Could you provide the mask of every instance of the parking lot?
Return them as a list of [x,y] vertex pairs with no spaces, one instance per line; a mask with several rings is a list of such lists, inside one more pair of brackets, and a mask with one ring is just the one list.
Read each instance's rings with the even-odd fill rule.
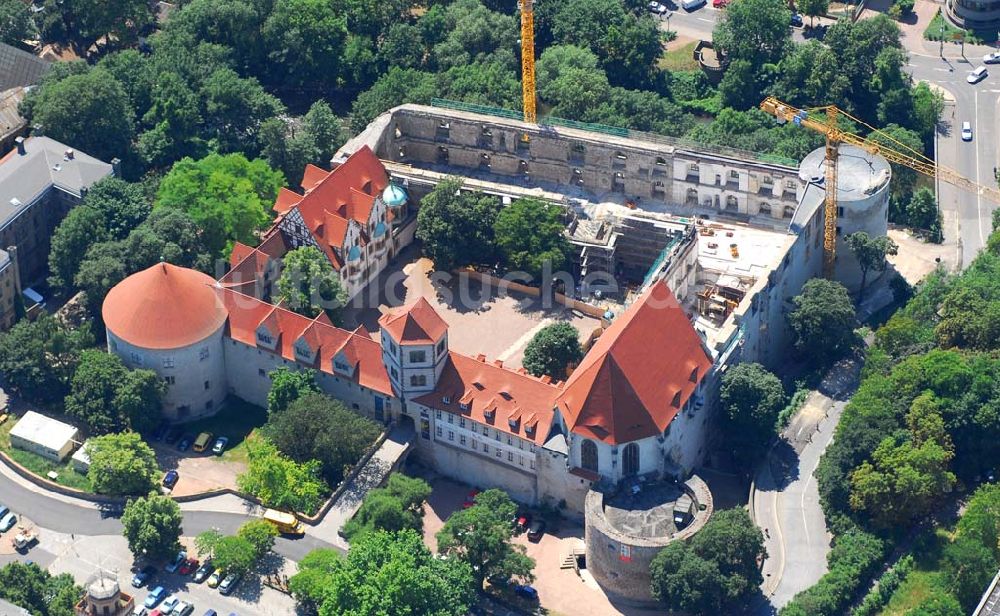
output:
[[[255,574],[244,576],[232,595],[226,596],[204,583],[197,584],[193,582],[192,576],[166,573],[161,566],[147,585],[137,589],[132,587],[133,561],[124,538],[117,536],[100,536],[80,538],[63,536],[54,541],[46,541],[48,550],[58,553],[49,570],[54,574],[71,573],[78,582],[86,580],[99,569],[116,573],[123,592],[134,595],[137,607],[142,605],[152,587],[163,586],[168,596],[175,595],[181,600],[194,605],[193,616],[200,616],[210,609],[214,609],[221,615],[259,616],[290,615],[295,613],[295,602],[291,597],[263,584],[261,575]],[[295,569],[293,564],[271,553],[261,569],[292,575]]]

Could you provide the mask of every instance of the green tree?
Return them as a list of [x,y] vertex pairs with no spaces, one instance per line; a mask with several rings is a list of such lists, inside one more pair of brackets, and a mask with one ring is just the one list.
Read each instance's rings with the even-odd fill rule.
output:
[[58,81],[45,81],[31,97],[31,102],[23,108],[30,113],[25,117],[33,124],[42,124],[47,135],[63,143],[70,144],[79,150],[104,161],[111,161],[114,157],[125,159],[129,154],[134,131],[134,118],[128,97],[121,85],[110,73],[102,69],[94,69],[84,73],[70,75]]
[[356,132],[362,130],[376,117],[394,107],[406,103],[429,104],[432,98],[439,94],[435,77],[432,73],[424,72],[413,69],[404,69],[397,67],[392,67],[384,74],[367,90],[359,95],[352,104],[351,119],[351,129]]
[[141,184],[127,182],[115,176],[108,176],[94,183],[88,190],[80,204],[98,212],[104,217],[102,228],[107,232],[109,239],[121,240],[147,219],[152,209],[152,205]]
[[823,279],[810,279],[803,287],[801,294],[793,298],[794,309],[788,314],[788,322],[792,329],[798,351],[818,363],[824,363],[838,357],[849,349],[853,341],[853,331],[856,321],[855,310],[847,291],[840,283]]
[[284,411],[270,414],[267,424],[262,428],[262,432],[279,451],[296,462],[308,464],[314,461],[319,464],[322,475],[330,485],[336,485],[350,467],[356,464],[364,453],[376,440],[381,432],[380,424],[350,410],[340,401],[319,393],[308,392],[290,403]]
[[104,299],[112,287],[123,280],[130,272],[127,266],[124,246],[122,242],[109,241],[95,244],[88,249],[79,265],[73,284],[85,293],[86,302],[93,314],[99,314]]
[[871,462],[865,461],[852,473],[850,502],[852,507],[863,510],[879,525],[885,527],[906,523],[929,513],[935,506],[941,494],[950,491],[955,482],[955,475],[947,469],[954,455],[954,448],[939,410],[939,402],[928,392],[915,399],[907,416],[909,430],[908,439],[901,441],[894,437],[886,437],[873,452]]
[[422,242],[423,252],[434,261],[437,271],[449,271],[455,268],[475,263],[488,263],[492,261],[493,228],[501,207],[499,201],[494,197],[471,191],[462,191],[462,181],[457,178],[449,178],[439,184],[421,200],[418,212],[416,237]]
[[966,612],[963,610],[961,605],[953,595],[939,591],[933,594],[924,600],[914,608],[906,613],[906,616],[965,616]]
[[204,245],[215,255],[222,256],[236,241],[255,245],[256,235],[270,220],[267,214],[283,182],[280,172],[273,171],[264,160],[249,161],[240,154],[211,154],[197,161],[187,158],[180,160],[162,180],[158,192],[155,206],[185,211],[202,230]]
[[182,515],[178,504],[167,496],[154,494],[127,502],[121,518],[124,535],[128,542],[129,548],[136,559],[145,558],[153,561],[166,559],[176,554],[180,548],[179,539],[182,533]]
[[49,402],[64,396],[69,390],[70,382],[80,360],[80,351],[94,345],[95,340],[88,323],[73,331],[55,317],[44,315],[35,320],[19,320],[7,333],[0,333],[0,370],[6,387],[31,400]]
[[118,356],[97,350],[87,350],[81,354],[79,364],[72,378],[70,391],[65,400],[66,414],[86,424],[91,431],[98,434],[121,431],[125,429],[143,431],[153,428],[160,420],[160,398],[164,390],[164,385],[154,372],[149,370],[129,370]]
[[713,33],[713,41],[716,46],[729,56],[730,60],[747,60],[756,70],[767,64],[776,64],[787,52],[791,43],[791,34],[788,26],[791,15],[787,4],[779,0],[742,0],[727,7],[722,18],[717,24]]
[[964,613],[969,614],[973,612],[983,592],[987,588],[997,571],[997,561],[993,554],[994,550],[970,538],[959,536],[955,541],[945,546],[942,556],[942,568],[945,572],[947,588],[958,600],[962,607]]
[[890,238],[885,236],[873,237],[863,231],[859,231],[846,236],[845,241],[857,260],[861,270],[862,276],[859,290],[858,303],[862,303],[868,275],[870,271],[883,272],[888,265],[887,256],[898,254],[898,245]]
[[911,226],[929,231],[933,241],[941,242],[941,215],[933,191],[926,187],[922,187],[914,192],[912,197],[906,207],[906,219]]
[[[917,172],[903,165],[894,165],[892,167],[892,177],[890,181],[890,192],[891,196],[889,217],[890,221],[908,225],[909,221],[906,211],[906,206],[912,197],[917,179]],[[872,133],[868,138],[875,143],[889,147],[906,154],[919,155],[923,154],[923,143],[919,134],[895,124],[888,124],[881,129]]]
[[277,281],[277,298],[285,303],[291,310],[312,318],[324,311],[336,324],[340,319],[340,312],[348,299],[338,274],[333,268],[327,256],[314,246],[303,246],[291,250],[284,255],[281,274]]
[[150,4],[144,0],[122,0],[114,2],[106,2],[102,0],[75,0],[71,2],[55,0],[44,0],[42,13],[43,25],[42,31],[47,40],[65,41],[73,43],[78,53],[83,56],[89,48],[107,35],[103,46],[117,45],[124,46],[134,44],[137,40],[139,32],[153,24],[154,19]]
[[542,279],[547,265],[550,272],[558,272],[566,267],[571,248],[565,234],[565,225],[562,220],[563,207],[531,199],[518,199],[500,211],[493,226],[495,240],[502,257],[509,268],[525,271],[538,281]]
[[719,87],[719,93],[723,105],[734,109],[745,110],[754,108],[760,99],[760,88],[757,77],[757,70],[749,59],[738,58],[731,61],[727,67]]
[[67,573],[53,576],[36,564],[31,563],[27,564],[15,561],[0,568],[0,597],[25,609],[30,610],[31,614],[38,616],[74,616],[74,606],[83,595],[84,590],[75,584],[73,577]]
[[385,487],[371,490],[365,495],[363,503],[356,514],[344,527],[344,535],[352,543],[358,535],[376,530],[383,530],[391,532],[397,532],[406,528],[421,532],[423,527],[422,519],[424,514],[423,503],[431,494],[431,486],[422,479],[409,477],[400,473],[391,474]]
[[146,495],[157,488],[157,480],[160,471],[154,452],[145,442],[140,435],[134,432],[117,433],[88,438],[86,449],[90,462],[88,474],[92,488],[98,494],[137,496]]
[[270,77],[273,82],[291,85],[326,88],[334,85],[342,69],[341,61],[347,35],[346,17],[332,4],[323,0],[275,0],[272,10],[261,28],[262,41],[268,52]]
[[761,531],[755,526],[745,509],[735,508],[716,512],[699,532],[686,542],[672,542],[654,558],[650,566],[652,595],[670,608],[695,613],[723,613],[725,607],[744,602],[763,580],[756,562],[766,556]]
[[212,551],[212,562],[216,567],[229,573],[244,574],[251,570],[257,559],[254,545],[245,538],[238,536],[223,536],[216,542]]
[[216,547],[223,536],[217,529],[210,529],[198,534],[194,540],[195,546],[199,554],[203,559],[207,559],[211,558]]
[[292,402],[309,393],[321,393],[316,380],[316,371],[311,369],[291,370],[285,367],[280,367],[267,374],[272,383],[268,395],[268,410],[271,415],[283,412]]
[[139,136],[138,143],[139,153],[148,165],[155,168],[162,168],[185,156],[196,155],[201,148],[200,140],[196,139],[196,130],[202,119],[200,114],[198,97],[181,76],[174,72],[164,72],[157,77],[151,92],[150,107],[142,118],[143,125],[149,128]]
[[994,556],[1000,560],[1000,485],[994,484],[985,484],[976,490],[968,502],[956,529],[958,535],[968,537],[993,550]]
[[317,100],[312,104],[302,120],[302,132],[313,142],[315,149],[314,158],[309,161],[321,165],[328,165],[334,154],[346,141],[347,136],[340,120],[333,112],[329,104],[322,100]]
[[53,289],[64,293],[69,291],[80,266],[81,258],[93,244],[108,239],[104,216],[94,209],[84,204],[72,209],[56,228],[51,239],[51,246],[48,259],[50,274],[48,282]]
[[206,77],[200,91],[200,98],[203,102],[205,126],[202,132],[205,138],[222,153],[234,152],[254,156],[261,152],[263,144],[262,127],[265,122],[284,113],[285,109],[281,101],[266,91],[256,79],[242,77],[229,67],[220,67]]
[[568,364],[577,363],[583,358],[583,352],[579,340],[579,332],[574,326],[567,322],[559,322],[547,326],[538,331],[525,348],[523,364],[528,371],[535,376],[549,375],[560,381],[565,377]]
[[21,45],[23,41],[34,39],[38,34],[29,5],[19,0],[1,0],[0,5],[0,42],[15,46]]
[[504,491],[496,489],[490,489],[476,495],[474,506],[455,512],[437,534],[439,552],[464,562],[473,568],[478,590],[484,580],[507,581],[514,578],[528,582],[533,580],[534,560],[527,556],[524,546],[510,543],[514,532],[514,518],[518,507]]
[[728,434],[743,456],[750,461],[755,460],[776,432],[778,416],[786,401],[784,389],[779,379],[772,373],[758,363],[740,363],[730,369],[723,375],[720,391],[720,401],[730,423]]
[[315,460],[300,464],[282,455],[272,443],[260,436],[250,436],[245,442],[248,460],[247,470],[236,478],[239,488],[257,497],[267,506],[282,509],[290,509],[307,513],[312,513],[318,508],[323,498],[328,492],[328,488],[320,477],[321,464]]
[[829,0],[799,0],[796,4],[797,9],[806,15],[810,17],[810,24],[813,25],[816,17],[825,16],[829,8]]
[[237,530],[237,536],[247,542],[252,546],[255,557],[258,560],[268,553],[274,546],[275,538],[278,534],[277,528],[271,523],[262,519],[257,519],[245,523]]
[[420,535],[410,529],[397,533],[378,531],[365,534],[353,543],[345,558],[331,550],[317,550],[310,553],[300,562],[299,572],[289,580],[289,587],[301,607],[317,610],[320,616],[361,616],[371,614],[432,614],[436,616],[464,616],[475,602],[476,596],[471,565],[454,559],[443,560],[435,558],[424,544]]

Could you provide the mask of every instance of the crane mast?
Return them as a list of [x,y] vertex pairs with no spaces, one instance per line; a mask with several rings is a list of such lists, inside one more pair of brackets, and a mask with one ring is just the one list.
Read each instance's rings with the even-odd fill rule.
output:
[[521,26],[522,89],[524,122],[537,123],[535,71],[535,58],[533,24],[533,0],[520,0]]

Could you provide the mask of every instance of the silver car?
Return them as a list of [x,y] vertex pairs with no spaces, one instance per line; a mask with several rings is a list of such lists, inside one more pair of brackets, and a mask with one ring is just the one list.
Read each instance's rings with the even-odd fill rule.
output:
[[17,522],[17,516],[12,512],[7,512],[0,520],[0,532],[5,532],[9,530],[15,526]]

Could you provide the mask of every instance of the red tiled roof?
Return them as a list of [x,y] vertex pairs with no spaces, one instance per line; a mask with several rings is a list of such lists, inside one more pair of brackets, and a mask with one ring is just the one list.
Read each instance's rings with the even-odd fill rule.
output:
[[280,187],[273,209],[277,213],[281,214],[286,212],[301,201],[302,197],[303,196],[285,187]]
[[395,341],[399,343],[416,343],[433,344],[440,340],[448,328],[447,324],[424,297],[420,297],[417,301],[403,307],[393,309],[379,317],[379,325],[388,331]]
[[712,365],[698,335],[667,285],[661,281],[655,285],[634,305],[616,320],[599,338],[567,381],[556,403],[572,432],[611,444],[628,442],[662,433],[687,401]]
[[[415,401],[428,407],[461,415],[480,423],[540,444],[547,437],[554,413],[554,403],[561,390],[536,378],[454,352],[449,352],[449,356],[435,388],[432,392],[419,397]],[[460,404],[467,404],[468,410],[462,410]],[[449,403],[444,402],[445,397],[450,399]]]
[[[217,289],[218,296],[229,313],[228,336],[250,346],[257,346],[256,332],[261,323],[266,323],[273,336],[278,338],[275,353],[291,361],[297,361],[294,351],[294,343],[304,334],[312,349],[314,340],[319,346],[317,370],[333,375],[332,358],[343,349],[355,363],[354,381],[367,388],[389,396],[394,395],[386,368],[382,359],[380,345],[369,337],[355,334],[333,326],[324,318],[312,319],[230,289]],[[339,378],[349,378],[342,374],[336,373]]]
[[237,265],[241,262],[255,250],[255,248],[246,245],[240,242],[235,242],[229,258],[230,265],[235,267]]
[[108,330],[121,339],[136,346],[148,349],[176,349],[188,346],[203,340],[215,332],[226,322],[226,311],[213,289],[217,285],[212,278],[200,272],[166,263],[159,263],[124,279],[109,291],[102,306],[102,316]]
[[[370,185],[371,192],[363,196],[369,201],[367,208],[368,213],[375,198],[388,184],[388,176],[386,170],[370,148],[363,146],[332,172],[326,172],[314,167],[306,169],[306,178],[302,184],[309,190],[296,206],[308,226],[313,229],[323,222],[327,213],[335,213],[344,218],[354,217],[348,211],[352,198],[352,190],[363,190],[364,185]],[[356,220],[363,224],[367,223],[367,216]],[[359,205],[356,209],[360,214],[366,211]],[[310,186],[306,181],[317,180]],[[318,177],[321,172],[324,176]]]
[[301,185],[306,191],[310,191],[318,184],[329,176],[331,173],[312,164],[307,164],[304,171],[304,176]]

